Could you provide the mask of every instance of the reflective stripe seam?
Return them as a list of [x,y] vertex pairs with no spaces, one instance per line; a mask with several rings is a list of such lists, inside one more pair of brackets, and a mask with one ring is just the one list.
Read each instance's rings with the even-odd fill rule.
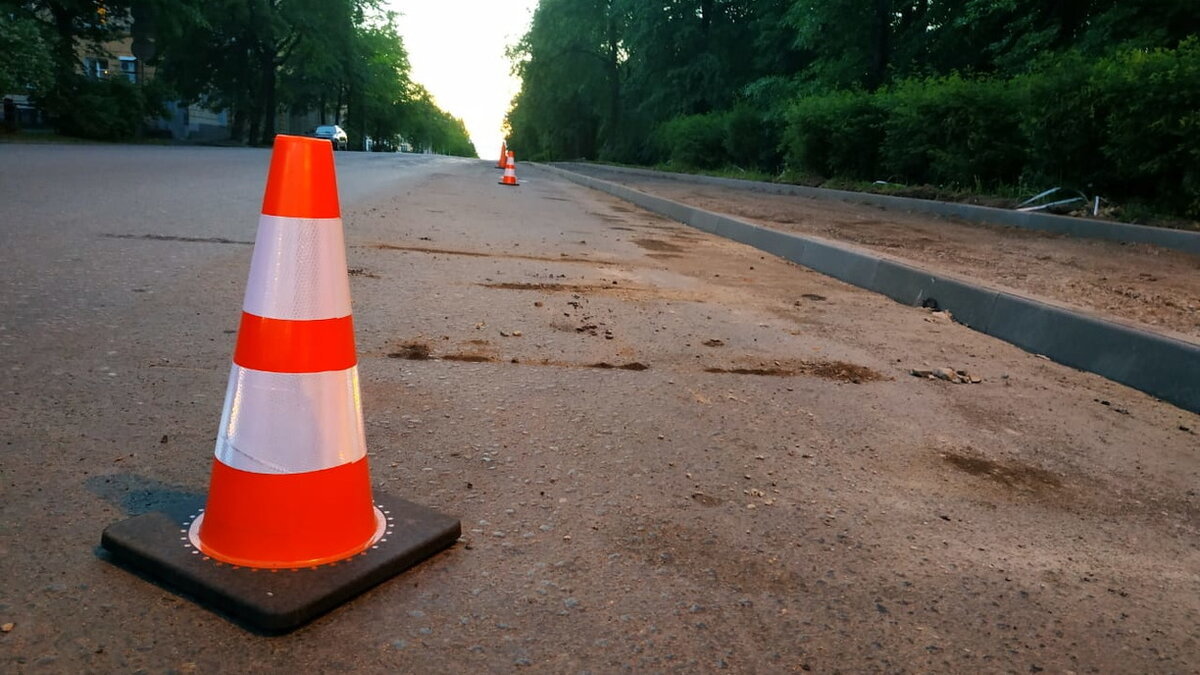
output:
[[283,474],[323,470],[358,460],[366,455],[357,368],[353,367],[344,370],[307,373],[276,373],[249,369],[233,364],[215,448],[215,458],[227,466],[254,473]]
[[351,315],[349,283],[345,257],[343,228],[340,218],[314,219],[291,218],[261,215],[259,223],[243,305],[244,311],[257,316],[276,319],[305,320],[340,318]]

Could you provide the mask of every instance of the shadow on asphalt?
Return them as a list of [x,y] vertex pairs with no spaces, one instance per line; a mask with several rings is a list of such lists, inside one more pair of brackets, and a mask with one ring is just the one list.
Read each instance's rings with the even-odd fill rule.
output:
[[163,511],[171,518],[182,522],[187,521],[195,512],[197,502],[203,503],[205,495],[131,473],[120,473],[104,476],[93,476],[85,481],[86,488],[92,493],[122,509],[129,516],[135,516],[154,511]]

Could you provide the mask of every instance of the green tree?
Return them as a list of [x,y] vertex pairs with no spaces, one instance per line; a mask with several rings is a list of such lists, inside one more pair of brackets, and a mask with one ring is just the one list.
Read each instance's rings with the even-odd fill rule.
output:
[[190,11],[176,13],[177,21],[161,28],[160,74],[187,102],[200,102],[233,112],[233,136],[253,143],[270,144],[275,134],[275,117],[283,102],[315,107],[312,97],[340,90],[339,78],[350,71],[355,18],[361,18],[366,3],[359,0],[185,0]]
[[41,24],[27,16],[0,12],[0,94],[25,94],[46,89],[52,85],[54,74],[54,58],[49,42],[43,35]]
[[531,157],[563,156],[597,158],[607,139],[615,139],[621,124],[623,69],[622,33],[626,19],[622,0],[543,0],[535,10],[529,32],[510,52],[516,73],[524,82],[507,122],[512,131],[512,143]]

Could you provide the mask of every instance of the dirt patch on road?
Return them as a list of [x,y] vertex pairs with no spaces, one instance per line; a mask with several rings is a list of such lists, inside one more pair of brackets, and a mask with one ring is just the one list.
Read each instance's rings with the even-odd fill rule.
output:
[[641,238],[630,240],[635,244],[647,250],[665,253],[683,253],[685,249],[670,243],[661,240],[649,238]]
[[430,347],[424,343],[413,342],[401,345],[400,348],[387,354],[388,358],[411,360],[426,360],[430,358]]
[[590,292],[614,290],[615,286],[609,285],[560,284],[554,283],[520,282],[492,282],[477,284],[486,288],[506,290],[532,290],[552,292],[586,293]]
[[591,265],[610,265],[615,263],[603,260],[571,256],[567,254],[561,254],[557,257],[527,255],[502,252],[486,252],[445,249],[429,247],[400,245],[379,243],[370,245],[370,248],[381,250],[388,250],[467,257],[494,258],[548,262],[585,263]]
[[976,454],[967,452],[946,452],[942,456],[945,462],[957,469],[970,475],[987,479],[1011,490],[1030,493],[1044,493],[1062,488],[1063,484],[1060,478],[1051,472],[1041,468],[1019,463],[1003,464]]
[[188,243],[213,243],[220,244],[253,245],[254,241],[233,240],[220,237],[189,237],[169,235],[153,234],[102,234],[101,237],[116,239],[132,239],[154,241],[179,242]]
[[710,367],[703,369],[709,373],[786,377],[804,375],[837,381],[859,384],[866,382],[882,381],[892,379],[867,367],[840,361],[819,361],[815,362],[802,362],[785,364],[779,361],[769,366],[764,365],[752,367]]
[[597,363],[591,364],[587,367],[601,369],[615,369],[635,371],[643,371],[649,368],[647,365],[639,362],[634,362],[616,365],[606,362],[599,362]]
[[701,302],[707,299],[705,294],[665,288],[650,288],[620,284],[615,281],[610,283],[590,284],[567,284],[536,282],[491,282],[476,284],[482,287],[500,290],[535,291],[550,293],[568,293],[581,296],[599,293],[630,301],[649,299],[660,299]]
[[448,361],[467,362],[474,363],[493,362],[497,361],[496,357],[488,355],[476,353],[459,353],[455,354],[447,354],[440,357],[443,360]]

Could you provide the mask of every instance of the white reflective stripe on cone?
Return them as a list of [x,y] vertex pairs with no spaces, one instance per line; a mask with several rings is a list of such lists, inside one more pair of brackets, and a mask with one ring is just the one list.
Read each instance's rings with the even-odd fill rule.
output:
[[229,467],[255,473],[284,474],[314,471],[336,467],[363,458],[366,453],[357,368],[311,373],[274,373],[243,368],[234,364],[231,370],[215,451],[216,458]]
[[303,219],[261,215],[255,243],[243,306],[246,312],[265,318],[299,320],[313,320],[345,317],[351,314],[350,295],[341,219]]

